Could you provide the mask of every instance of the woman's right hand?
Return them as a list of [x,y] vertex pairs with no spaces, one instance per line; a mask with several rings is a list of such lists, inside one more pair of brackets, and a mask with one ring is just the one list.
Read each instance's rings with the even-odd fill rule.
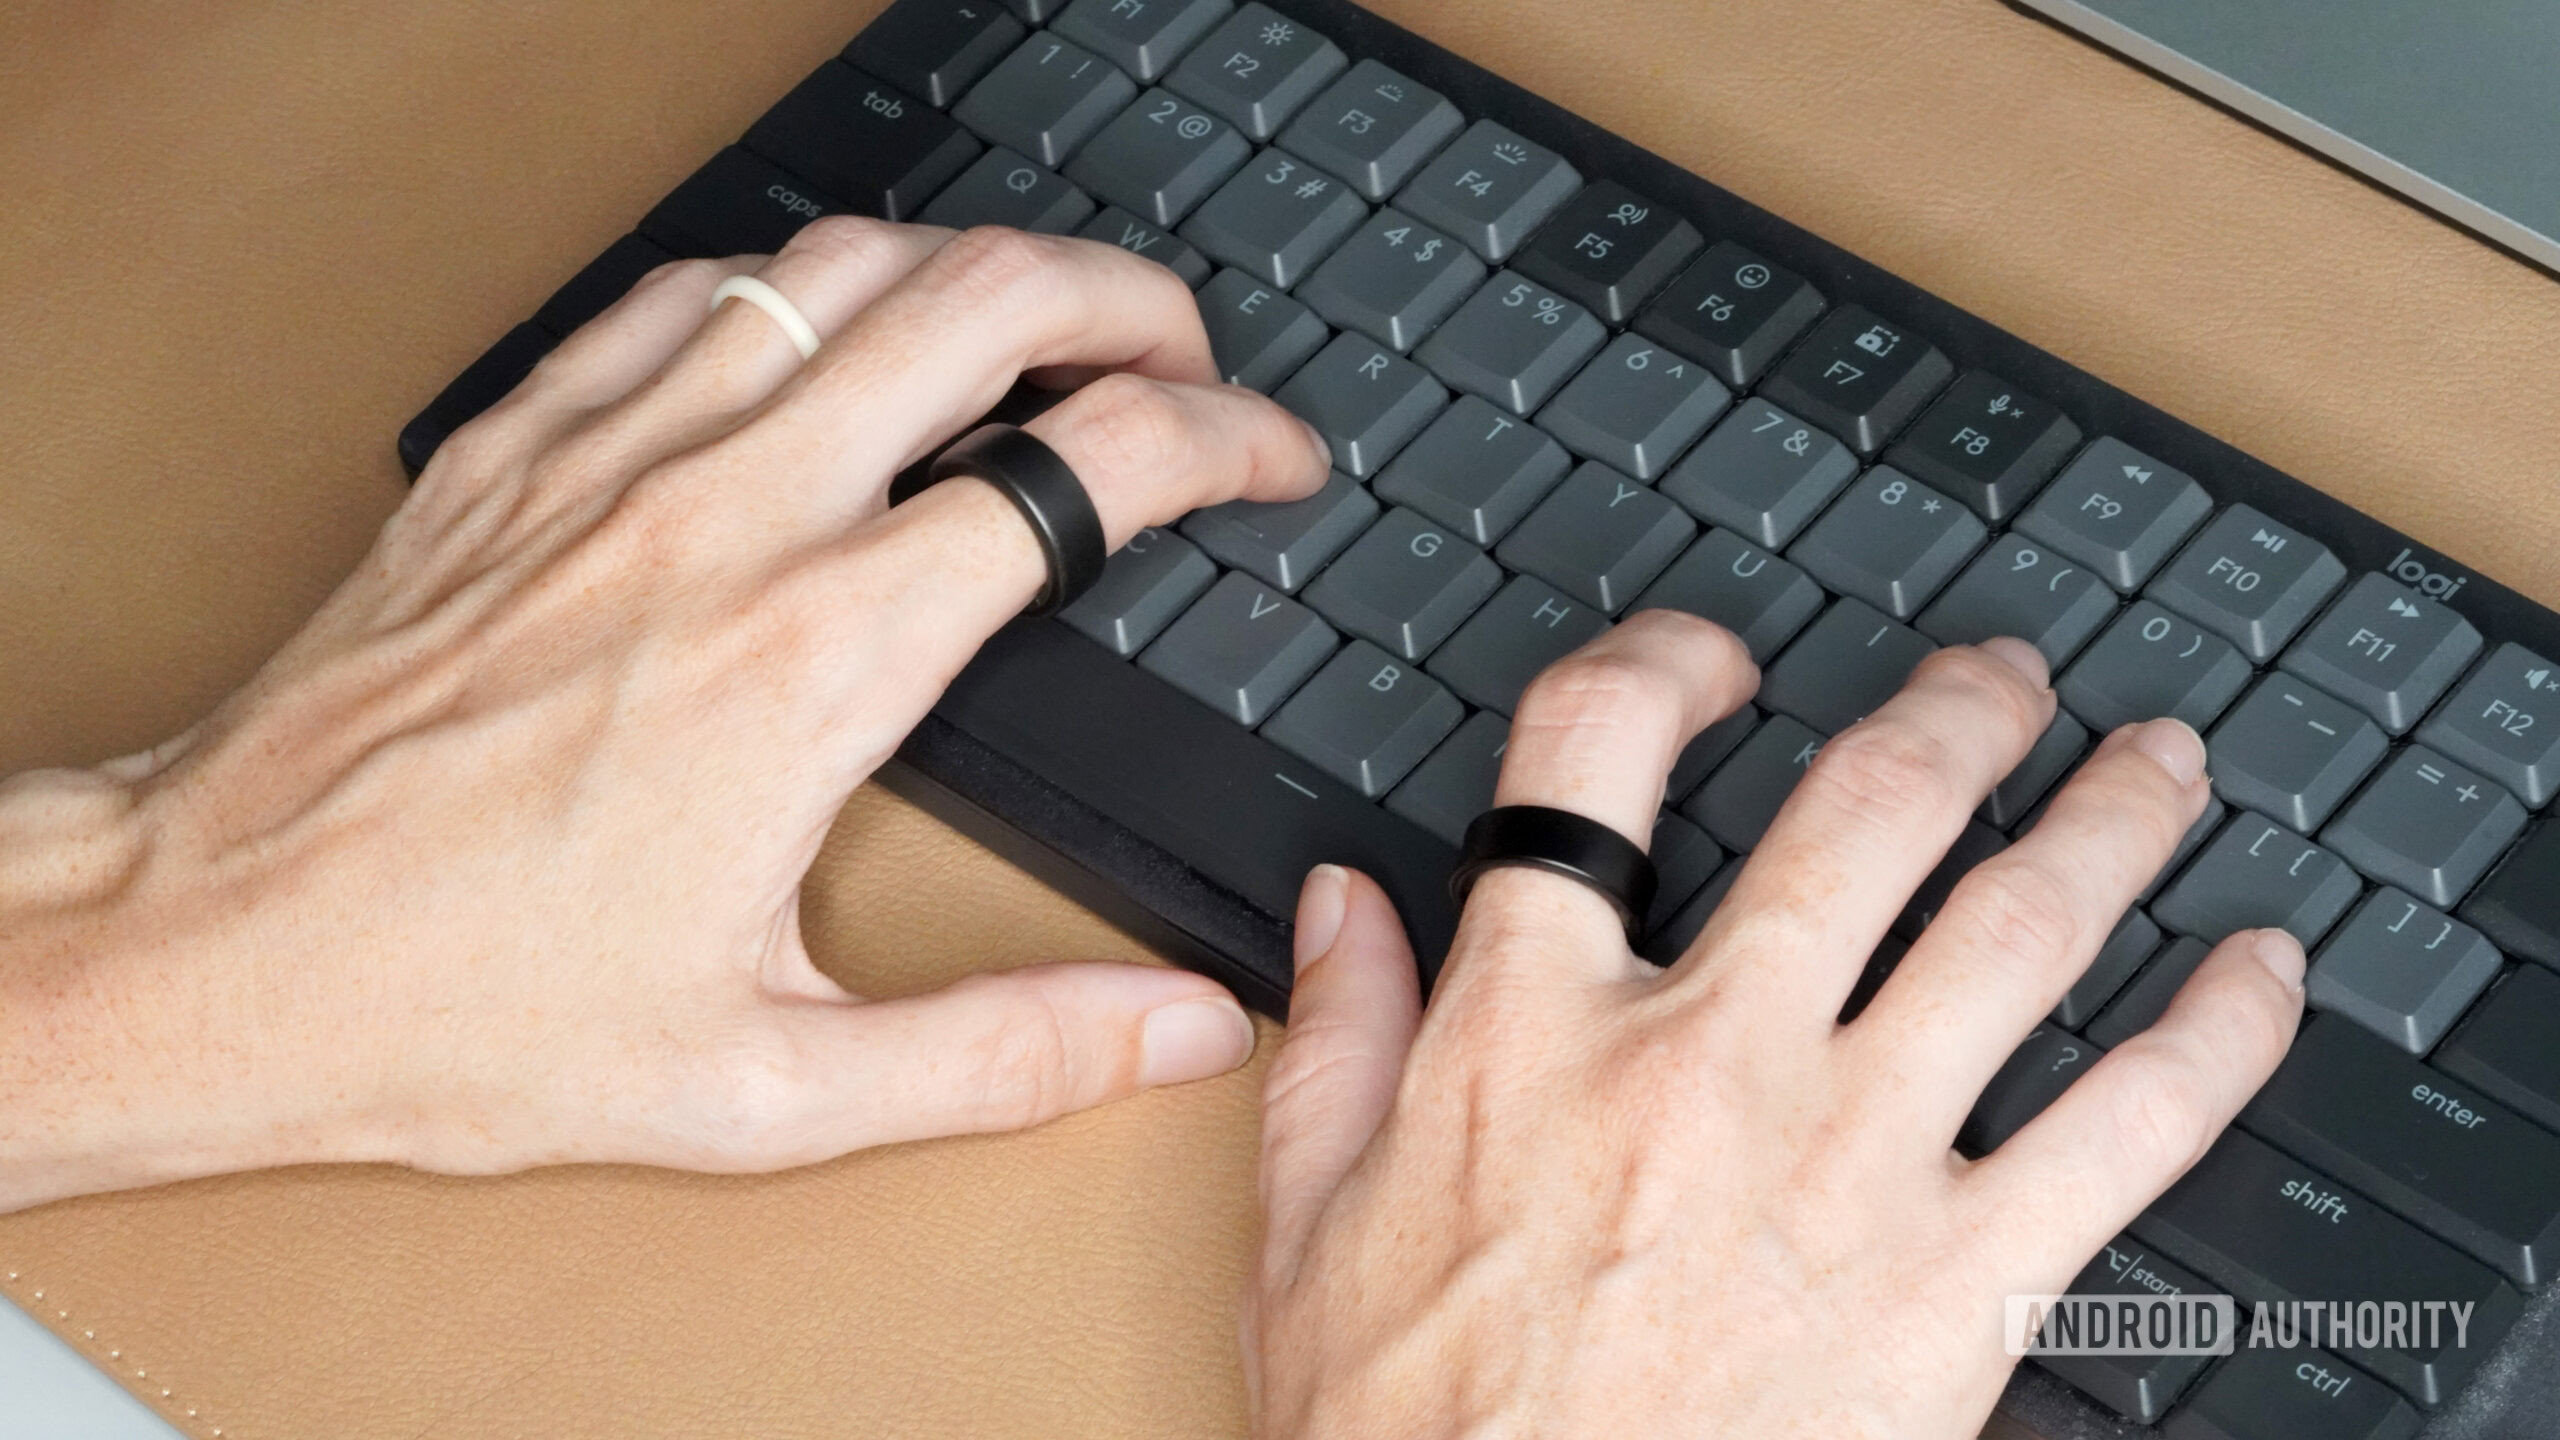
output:
[[[1496,870],[1479,881],[1427,1014],[1396,914],[1365,876],[1320,869],[1301,899],[1292,1028],[1269,1076],[1261,1182],[1267,1234],[1245,1321],[1258,1436],[1273,1440],[1716,1436],[1720,1440],[1955,1440],[1977,1434],[2013,1365],[1998,1339],[2005,1294],[2061,1292],[2091,1255],[2196,1160],[2283,1056],[2300,1015],[2303,950],[2281,930],[2236,935],[2211,954],[2158,1025],[2109,1053],[2044,1115],[1979,1163],[1953,1152],[1957,1129],[1995,1071],[2074,980],[2207,803],[2202,742],[2178,721],[2159,720],[2109,736],[2027,837],[1968,876],[1866,1011],[1847,1026],[1835,1018],[1889,927],[1993,785],[2021,759],[2054,715],[2045,664],[2031,645],[1997,641],[1938,653],[1899,697],[1825,747],[1703,934],[1668,971],[1635,958],[1609,905],[1574,882],[1529,869]],[[1672,763],[1691,736],[1747,700],[1758,677],[1737,641],[1705,622],[1666,612],[1637,616],[1541,677],[1519,706],[1497,798],[1569,809],[1646,840]]]

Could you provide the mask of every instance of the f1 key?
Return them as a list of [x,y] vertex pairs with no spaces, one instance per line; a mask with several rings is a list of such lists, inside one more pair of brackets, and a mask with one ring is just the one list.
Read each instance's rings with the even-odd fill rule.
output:
[[2431,1069],[2342,1016],[2315,1015],[2304,1025],[2288,1057],[2243,1115],[2242,1124],[2497,1268],[2529,1291],[2548,1279],[2560,1247],[2560,1139]]

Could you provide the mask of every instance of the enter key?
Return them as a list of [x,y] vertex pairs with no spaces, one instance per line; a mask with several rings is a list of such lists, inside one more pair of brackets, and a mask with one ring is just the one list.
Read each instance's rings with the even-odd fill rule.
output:
[[2496,1268],[2527,1290],[2547,1281],[2560,1251],[2560,1139],[2341,1017],[2317,1015],[2306,1024],[2286,1062],[2242,1116],[2243,1125]]

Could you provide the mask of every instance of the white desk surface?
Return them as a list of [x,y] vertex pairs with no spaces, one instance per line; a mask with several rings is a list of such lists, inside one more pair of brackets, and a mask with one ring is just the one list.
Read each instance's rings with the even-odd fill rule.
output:
[[177,1431],[87,1363],[81,1356],[9,1302],[0,1299],[0,1440],[182,1440]]

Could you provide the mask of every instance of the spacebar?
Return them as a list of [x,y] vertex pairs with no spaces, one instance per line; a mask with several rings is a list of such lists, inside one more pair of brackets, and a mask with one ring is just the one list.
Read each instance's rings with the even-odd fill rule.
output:
[[1455,852],[1442,841],[1057,623],[1026,621],[999,633],[952,686],[936,712],[951,723],[1285,924],[1307,871],[1321,862],[1353,866],[1375,877],[1399,906],[1427,975],[1436,970],[1455,924],[1445,885]]

